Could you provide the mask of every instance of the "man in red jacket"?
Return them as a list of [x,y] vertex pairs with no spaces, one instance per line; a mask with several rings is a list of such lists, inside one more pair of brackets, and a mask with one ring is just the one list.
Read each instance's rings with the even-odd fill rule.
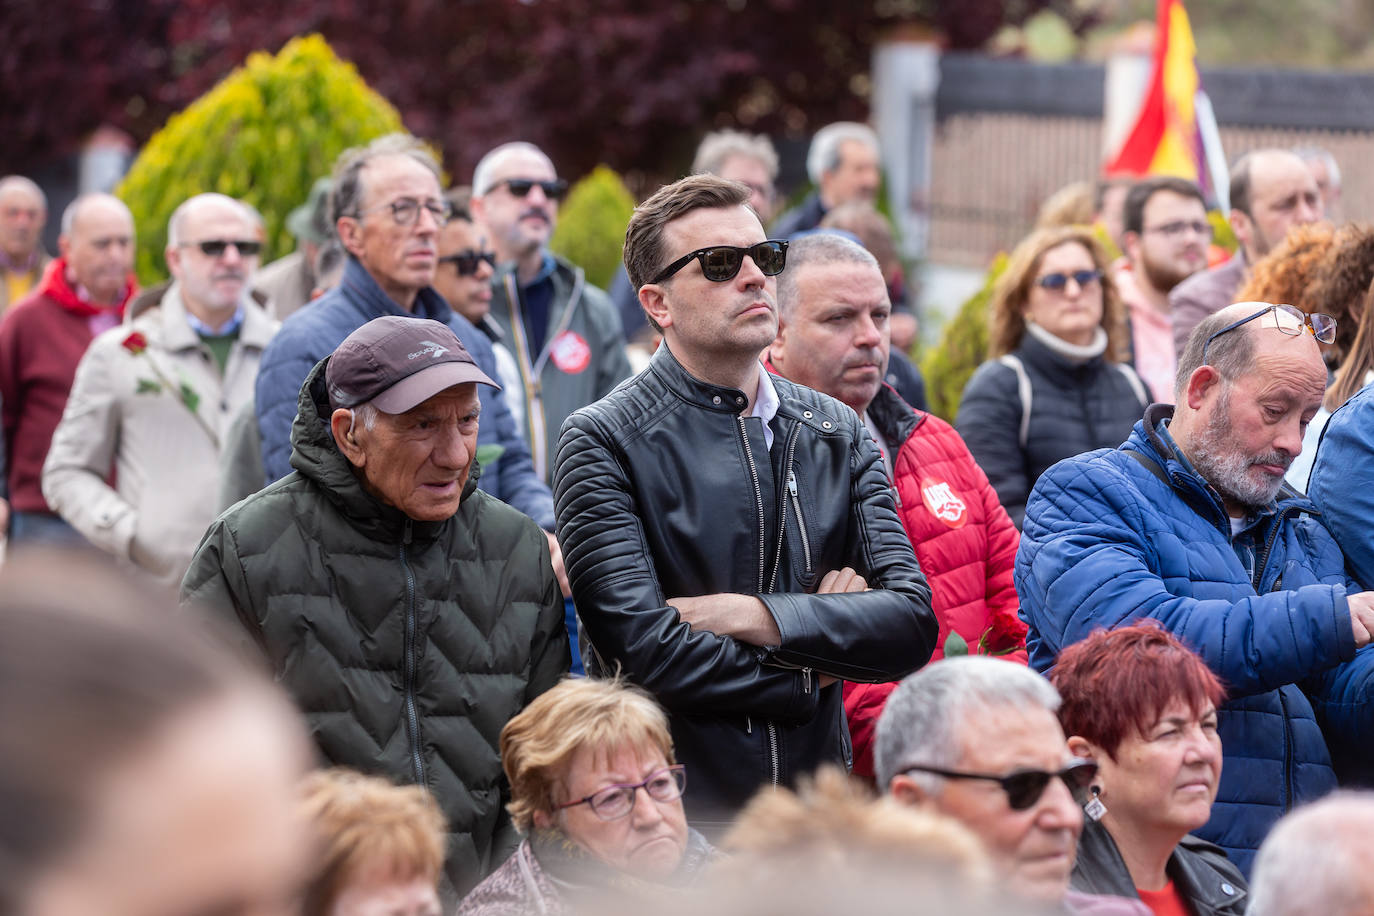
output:
[[95,335],[120,323],[125,307],[136,287],[131,271],[134,253],[134,228],[131,213],[123,203],[109,194],[95,193],[79,196],[63,213],[58,243],[61,256],[51,262],[32,294],[8,309],[0,321],[0,407],[6,452],[6,494],[11,511],[10,535],[15,544],[27,540],[79,540],[79,536],[51,511],[41,493],[41,471],[54,432],[63,413],[79,360]]
[[[897,495],[898,511],[924,573],[931,582],[939,632],[934,658],[969,653],[1008,656],[1025,663],[1025,626],[1020,619],[1011,575],[1019,536],[985,476],[954,429],[937,417],[911,408],[883,381],[888,361],[891,306],[884,277],[875,258],[856,242],[835,233],[816,233],[790,242],[788,264],[778,281],[779,331],[768,351],[769,368],[780,375],[833,396],[856,410],[878,446]],[[893,684],[845,684],[845,705],[854,743],[854,773],[872,779],[872,731]]]

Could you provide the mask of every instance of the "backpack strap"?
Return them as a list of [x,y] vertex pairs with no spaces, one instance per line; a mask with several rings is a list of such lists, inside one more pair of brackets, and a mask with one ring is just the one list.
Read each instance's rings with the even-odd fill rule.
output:
[[1132,448],[1124,450],[1143,467],[1168,487],[1172,487],[1172,483],[1164,469],[1152,458]]
[[1143,381],[1135,370],[1125,363],[1117,363],[1113,366],[1126,378],[1143,407],[1148,407],[1151,402],[1151,398],[1145,388]]
[[1027,446],[1033,393],[1030,380],[1022,362],[1019,358],[1011,354],[1005,354],[999,358],[998,362],[1014,371],[1017,377],[1018,394],[1021,406],[1021,416],[1018,439],[1020,447],[1024,450]]

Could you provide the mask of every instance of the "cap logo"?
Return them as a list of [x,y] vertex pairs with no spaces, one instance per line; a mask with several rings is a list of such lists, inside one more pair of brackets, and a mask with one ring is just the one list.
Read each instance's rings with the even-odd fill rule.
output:
[[436,342],[428,340],[420,341],[422,349],[412,352],[407,355],[407,360],[414,360],[428,355],[434,358],[438,358],[450,351],[447,348]]

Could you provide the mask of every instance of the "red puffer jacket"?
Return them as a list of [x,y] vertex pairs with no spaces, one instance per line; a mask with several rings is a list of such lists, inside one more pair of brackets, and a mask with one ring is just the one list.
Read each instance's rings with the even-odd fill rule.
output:
[[[910,407],[890,388],[884,385],[869,407],[868,416],[887,442],[903,443],[892,457],[899,515],[933,591],[933,606],[940,629],[932,662],[944,657],[951,633],[957,634],[969,653],[997,655],[1026,664],[1026,626],[1021,620],[1013,579],[1013,565],[1020,537],[983,471],[978,467],[959,434],[946,422]],[[844,684],[844,703],[853,741],[855,774],[873,780],[873,747],[877,720],[895,684]]]

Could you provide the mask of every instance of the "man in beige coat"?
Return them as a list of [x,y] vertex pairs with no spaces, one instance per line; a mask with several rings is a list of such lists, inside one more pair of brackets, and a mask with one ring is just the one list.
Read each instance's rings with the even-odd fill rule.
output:
[[42,492],[52,508],[96,546],[170,584],[179,583],[204,532],[216,516],[220,445],[234,415],[252,396],[261,353],[278,326],[248,294],[261,243],[261,225],[255,213],[239,201],[217,194],[200,194],[181,204],[170,218],[165,256],[173,281],[159,301],[94,339],[79,365],[72,391],[43,469]]

